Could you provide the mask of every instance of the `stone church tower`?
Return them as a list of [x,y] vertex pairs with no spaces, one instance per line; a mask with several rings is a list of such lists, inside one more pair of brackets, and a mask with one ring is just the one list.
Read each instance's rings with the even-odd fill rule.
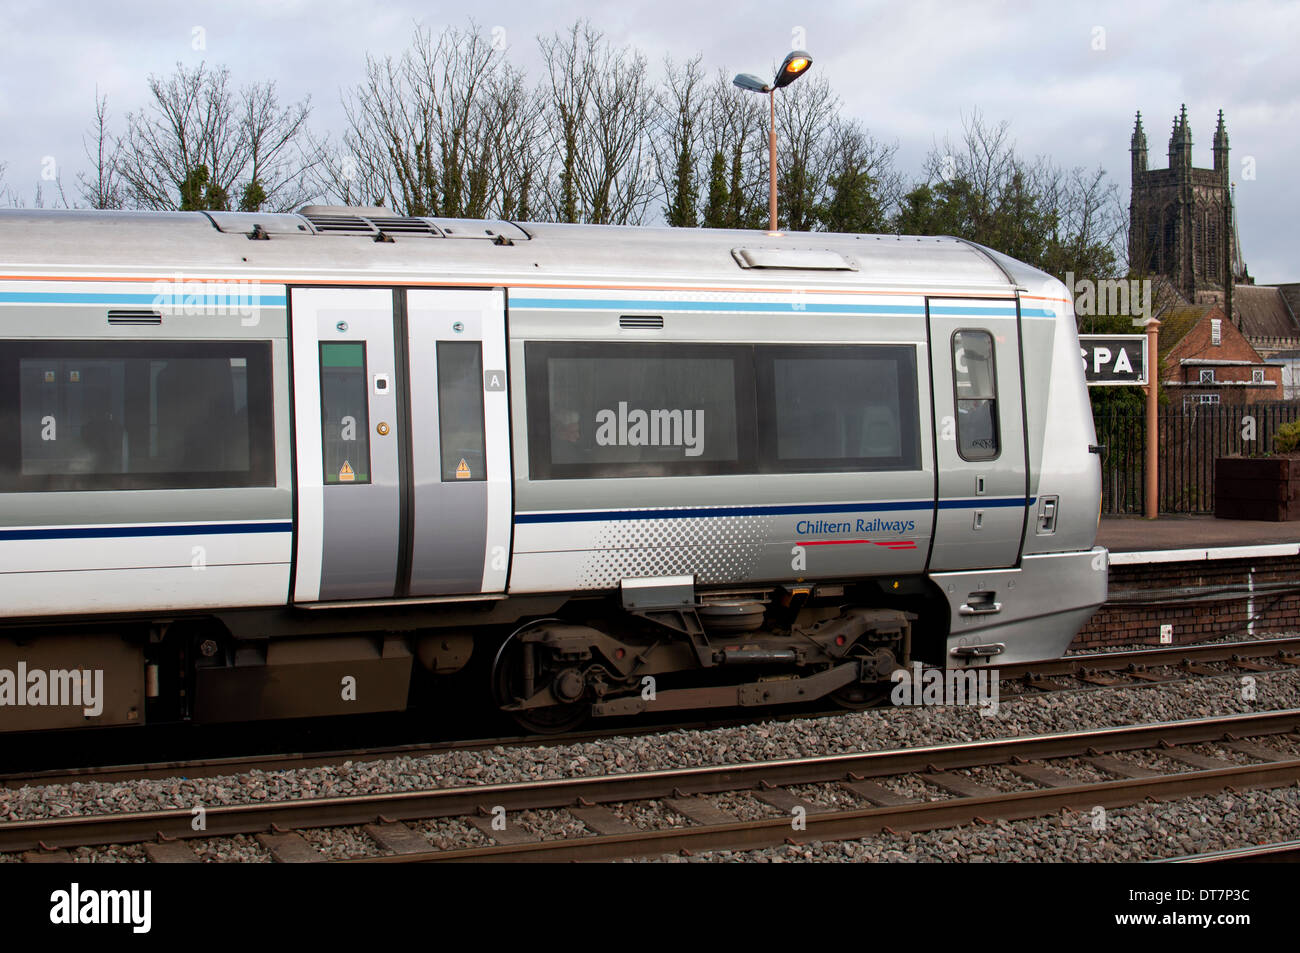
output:
[[1130,210],[1129,261],[1134,273],[1166,277],[1188,302],[1197,302],[1198,292],[1218,292],[1228,317],[1235,320],[1232,305],[1232,284],[1253,284],[1242,258],[1236,227],[1232,186],[1229,177],[1229,143],[1221,110],[1213,142],[1213,170],[1192,167],[1192,139],[1185,106],[1174,120],[1169,144],[1167,169],[1148,169],[1147,141],[1139,111],[1131,141],[1132,179]]

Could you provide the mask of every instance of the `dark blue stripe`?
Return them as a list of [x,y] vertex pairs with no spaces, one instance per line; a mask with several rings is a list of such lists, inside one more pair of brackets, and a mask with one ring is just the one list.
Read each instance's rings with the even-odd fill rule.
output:
[[[934,506],[933,500],[848,504],[774,505],[731,507],[712,507],[615,511],[552,512],[516,514],[515,523],[552,523],[621,520],[678,519],[742,516],[793,515],[858,512],[883,512],[928,509]],[[1023,507],[1027,505],[1025,498],[999,499],[942,500],[938,504],[941,509]]]
[[125,526],[61,527],[29,529],[0,530],[0,540],[73,539],[125,538],[256,533],[279,533],[292,531],[292,522],[286,522],[143,526]]
[[1023,507],[1027,505],[1032,505],[1036,498],[1014,498],[996,499],[976,498],[978,499],[950,500],[938,500],[938,509],[977,509]]

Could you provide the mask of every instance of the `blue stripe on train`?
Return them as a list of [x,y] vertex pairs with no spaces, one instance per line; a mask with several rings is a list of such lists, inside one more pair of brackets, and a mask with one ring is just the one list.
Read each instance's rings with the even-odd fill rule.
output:
[[286,296],[273,294],[261,295],[235,293],[225,294],[200,293],[192,294],[181,292],[158,294],[151,293],[73,292],[0,292],[0,303],[106,304],[141,305],[165,308],[204,307],[285,307]]
[[[775,505],[632,510],[624,511],[537,512],[516,514],[515,523],[534,523],[586,522],[609,520],[627,520],[713,518],[738,516],[801,515],[828,513],[899,511],[929,509],[935,505],[934,500],[845,504]],[[937,501],[940,509],[978,509],[1021,507],[1032,504],[1036,498],[997,498],[993,499],[948,499]]]
[[0,530],[0,541],[54,539],[90,539],[154,537],[292,532],[292,523],[288,521],[264,523],[194,524],[143,526],[97,526],[32,528]]

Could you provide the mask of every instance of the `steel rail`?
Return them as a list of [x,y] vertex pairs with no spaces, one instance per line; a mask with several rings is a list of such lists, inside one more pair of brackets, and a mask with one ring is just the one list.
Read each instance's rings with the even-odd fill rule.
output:
[[497,807],[512,810],[567,807],[584,801],[593,803],[664,798],[685,793],[695,794],[887,776],[934,770],[949,770],[1022,761],[1291,732],[1300,728],[1300,708],[1137,726],[1125,726],[997,740],[702,767],[425,790],[205,807],[205,829],[195,831],[191,807],[122,814],[87,815],[0,822],[0,852],[172,839],[190,839],[294,828],[357,825],[376,821],[425,819],[486,813]]
[[349,862],[411,863],[416,862],[543,862],[608,860],[687,851],[748,850],[774,847],[797,839],[801,843],[859,839],[886,831],[917,832],[955,827],[978,822],[1027,819],[1065,810],[1084,813],[1098,806],[1113,809],[1152,799],[1164,801],[1217,793],[1230,785],[1235,789],[1284,786],[1300,781],[1300,758],[1286,761],[1189,772],[1137,779],[1126,779],[981,797],[957,797],[940,801],[808,815],[804,819],[805,829],[794,833],[788,816],[741,823],[663,829],[636,833],[549,840],[532,843],[361,858]]
[[[423,756],[452,751],[475,751],[497,747],[547,747],[682,730],[706,730],[755,724],[755,719],[736,718],[673,724],[597,728],[554,735],[525,735],[359,748],[333,751],[285,753],[131,764],[0,774],[0,788],[179,777],[202,778],[266,771],[322,767],[360,760],[378,760],[403,756]],[[1294,658],[1293,664],[1300,666],[1300,638],[1269,639],[1070,656],[1061,659],[997,667],[1001,679],[1099,674],[1132,668],[1175,667],[1184,663]],[[794,713],[763,713],[762,722],[797,720],[846,714],[838,710]],[[1145,687],[1138,684],[1118,687]]]

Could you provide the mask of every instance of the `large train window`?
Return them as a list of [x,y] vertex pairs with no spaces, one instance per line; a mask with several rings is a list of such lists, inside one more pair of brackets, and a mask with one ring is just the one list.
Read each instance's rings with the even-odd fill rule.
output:
[[820,472],[918,469],[920,465],[916,358],[913,346],[880,345],[810,346],[762,346],[756,347],[760,408],[761,469],[765,472],[816,471]]
[[998,422],[994,343],[990,332],[964,329],[954,333],[952,339],[954,380],[957,417],[957,442],[959,455],[967,461],[982,461],[996,459],[1000,453]]
[[320,368],[323,462],[323,480],[326,485],[347,484],[366,484],[370,482],[369,425],[365,342],[320,343]]
[[266,342],[0,341],[0,492],[262,486],[275,485],[270,347]]
[[476,341],[439,341],[437,347],[439,418],[442,481],[460,481],[486,481],[485,449],[484,386],[481,343]]
[[754,405],[752,348],[729,345],[691,344],[565,342],[529,342],[525,349],[528,403],[530,475],[534,479],[699,475],[754,472]]

